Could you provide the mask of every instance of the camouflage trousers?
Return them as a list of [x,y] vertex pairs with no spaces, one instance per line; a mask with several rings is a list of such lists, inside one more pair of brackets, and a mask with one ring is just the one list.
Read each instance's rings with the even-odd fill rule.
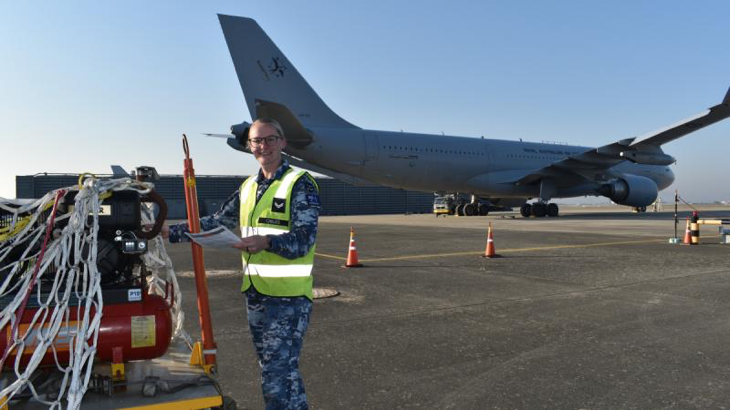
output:
[[308,409],[304,386],[299,370],[299,357],[312,309],[312,301],[305,297],[272,297],[261,294],[251,287],[246,293],[248,319],[254,345],[262,371],[262,388],[267,410],[280,409]]

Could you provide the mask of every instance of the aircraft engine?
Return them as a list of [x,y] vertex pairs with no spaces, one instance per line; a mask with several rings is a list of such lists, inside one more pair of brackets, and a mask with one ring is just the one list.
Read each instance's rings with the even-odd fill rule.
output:
[[658,188],[655,182],[647,177],[632,175],[625,175],[621,178],[618,178],[608,183],[602,185],[598,190],[600,194],[607,197],[617,204],[635,207],[644,207],[653,203],[656,199],[658,195]]

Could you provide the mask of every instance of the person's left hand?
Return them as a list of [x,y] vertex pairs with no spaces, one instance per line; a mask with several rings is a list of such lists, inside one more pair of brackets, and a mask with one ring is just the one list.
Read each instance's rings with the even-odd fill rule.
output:
[[260,252],[269,248],[269,238],[265,236],[258,235],[255,235],[244,238],[241,238],[241,241],[232,247],[243,250],[249,253],[256,253]]

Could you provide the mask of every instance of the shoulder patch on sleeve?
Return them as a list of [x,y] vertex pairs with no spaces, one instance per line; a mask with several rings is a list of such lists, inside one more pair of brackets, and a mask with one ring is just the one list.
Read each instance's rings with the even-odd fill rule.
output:
[[307,193],[306,196],[307,203],[312,206],[320,206],[319,195],[315,194],[311,194]]

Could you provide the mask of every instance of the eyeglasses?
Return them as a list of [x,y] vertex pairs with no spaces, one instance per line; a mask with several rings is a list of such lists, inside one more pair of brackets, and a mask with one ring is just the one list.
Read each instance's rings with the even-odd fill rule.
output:
[[265,143],[268,146],[272,145],[279,139],[283,137],[279,136],[271,135],[273,136],[269,136],[261,138],[253,138],[248,140],[249,144],[252,146],[261,146]]

